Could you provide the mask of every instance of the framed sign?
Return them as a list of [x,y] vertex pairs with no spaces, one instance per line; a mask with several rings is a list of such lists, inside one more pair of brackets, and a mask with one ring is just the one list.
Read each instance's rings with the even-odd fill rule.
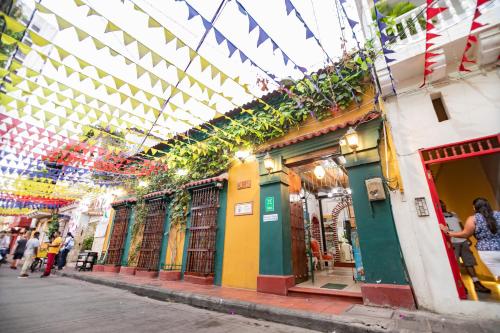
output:
[[234,210],[234,214],[235,216],[252,215],[253,213],[253,202],[246,202],[244,203],[239,203],[235,204]]

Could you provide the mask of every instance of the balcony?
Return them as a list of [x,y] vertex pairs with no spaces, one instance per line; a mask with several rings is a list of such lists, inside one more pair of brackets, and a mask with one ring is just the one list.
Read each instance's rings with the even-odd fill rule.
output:
[[[394,23],[385,29],[384,33],[391,37],[387,48],[396,52],[388,57],[396,60],[390,64],[397,88],[405,88],[422,82],[426,32],[425,27],[425,15],[426,7],[425,3],[394,19]],[[450,73],[458,71],[458,65],[462,56],[474,13],[476,0],[440,0],[435,7],[447,7],[447,10],[437,15],[433,20],[435,28],[433,32],[442,36],[432,40],[433,44],[431,51],[442,54],[432,60],[436,62],[433,69],[434,73],[429,78],[428,82],[440,80]],[[474,31],[474,33],[478,38],[478,42],[472,49],[473,57],[480,66],[486,65],[495,62],[500,51],[500,0],[492,0],[480,7],[482,14],[477,21],[487,25]],[[391,85],[385,61],[380,57],[376,63],[377,72],[381,80],[383,95],[392,93]],[[369,35],[374,36],[376,29],[372,24]],[[380,43],[377,37],[376,43]]]

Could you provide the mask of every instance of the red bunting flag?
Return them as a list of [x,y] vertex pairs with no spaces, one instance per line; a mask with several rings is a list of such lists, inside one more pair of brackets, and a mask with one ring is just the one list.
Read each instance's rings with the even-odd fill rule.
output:
[[428,42],[432,39],[439,37],[441,35],[431,32],[435,27],[431,20],[437,15],[441,13],[447,9],[447,7],[431,7],[435,1],[431,0],[427,0],[426,15],[426,39],[424,59],[424,81],[421,86],[422,87],[425,85],[427,76],[433,73],[433,70],[429,67],[437,62],[430,61],[430,59],[439,55],[438,53],[433,52],[429,52],[429,49],[435,44]]
[[477,43],[477,37],[471,34],[473,31],[486,25],[476,21],[482,14],[478,8],[482,5],[490,1],[491,0],[476,0],[476,7],[474,12],[474,16],[472,21],[469,33],[459,68],[459,72],[470,72],[470,70],[465,67],[465,63],[467,62],[471,63],[475,63],[475,61],[468,58],[466,54],[471,47],[472,47],[472,43]]

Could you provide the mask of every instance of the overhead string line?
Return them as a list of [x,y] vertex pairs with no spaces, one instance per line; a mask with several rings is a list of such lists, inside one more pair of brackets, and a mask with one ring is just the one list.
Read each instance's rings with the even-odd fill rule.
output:
[[298,65],[291,59],[277,43],[273,40],[250,14],[241,3],[237,0],[235,0],[239,11],[244,15],[248,17],[249,21],[249,33],[251,33],[254,29],[258,27],[259,35],[257,43],[257,47],[263,43],[268,39],[270,40],[273,48],[273,52],[277,49],[279,49],[283,56],[284,62],[286,66],[290,61],[294,66],[294,68],[299,70],[304,76],[310,80],[316,91],[322,95],[326,100],[330,102],[333,107],[335,103],[331,100],[325,95],[323,93],[315,83],[313,79],[307,74],[307,69]]
[[[139,78],[147,72],[151,82],[151,86],[153,87],[160,81],[164,93],[169,87],[171,88],[169,101],[172,97],[180,94],[184,103],[187,103],[188,100],[193,99],[204,105],[208,108],[213,110],[212,106],[207,102],[207,98],[201,99],[188,93],[182,89],[178,88],[179,83],[187,76],[190,82],[194,80],[198,86],[202,86],[213,91],[213,94],[209,91],[209,96],[214,94],[219,95],[216,92],[183,71],[177,73],[179,81],[176,85],[169,84],[167,79],[161,78],[158,75],[142,66],[136,61],[102,42],[101,40],[89,34],[66,20],[57,14],[41,5],[39,5],[43,10],[40,9],[40,12],[56,15],[60,30],[63,30],[72,27],[79,33],[85,35],[79,38],[81,41],[89,37],[94,41],[94,45],[99,49],[106,47],[110,50],[110,54],[114,56],[121,55],[127,62],[135,64],[137,71],[137,78]],[[108,22],[105,33],[108,32],[119,31],[126,33],[124,30],[117,26],[94,10],[92,13],[103,18]],[[146,53],[139,54],[139,58],[141,59],[148,53],[156,53],[138,41],[134,39],[138,44],[142,45],[147,49]],[[176,66],[164,58],[162,58],[169,66],[173,66],[177,68]],[[173,39],[179,40],[176,36],[172,35]],[[185,43],[182,43],[179,48],[184,47]],[[73,54],[67,53],[68,56]],[[218,111],[214,110],[217,114]]]

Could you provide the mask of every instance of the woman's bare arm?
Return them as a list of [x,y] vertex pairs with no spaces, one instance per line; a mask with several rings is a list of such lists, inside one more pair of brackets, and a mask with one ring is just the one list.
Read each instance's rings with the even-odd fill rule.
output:
[[474,216],[469,216],[466,221],[463,230],[459,232],[455,232],[449,231],[448,227],[446,226],[440,225],[441,230],[447,234],[448,236],[458,238],[464,238],[466,239],[470,237],[474,234],[475,228],[475,220]]

